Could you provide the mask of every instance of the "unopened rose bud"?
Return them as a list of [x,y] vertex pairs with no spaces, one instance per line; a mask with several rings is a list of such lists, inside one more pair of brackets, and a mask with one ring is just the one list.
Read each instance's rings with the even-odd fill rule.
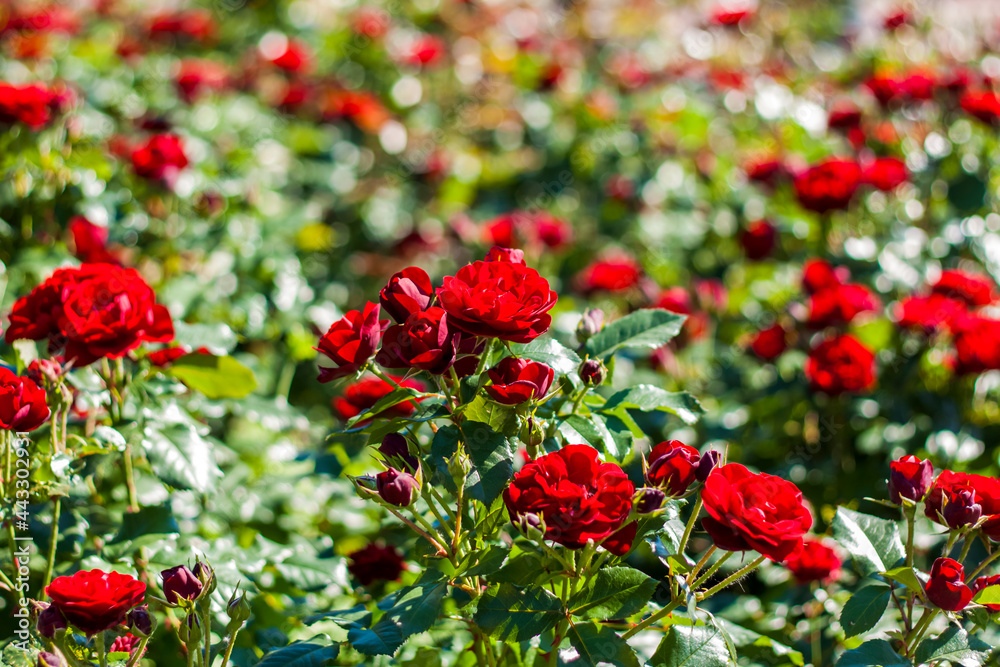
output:
[[412,504],[419,494],[419,485],[416,479],[408,473],[399,471],[390,467],[387,471],[377,474],[376,479],[378,493],[381,498],[390,504],[400,507],[406,507]]
[[636,512],[640,514],[649,514],[662,508],[666,499],[666,495],[661,489],[646,487],[638,490],[633,499],[633,506]]
[[180,565],[161,572],[162,587],[166,601],[171,604],[179,604],[181,599],[194,600],[202,593],[203,583],[193,571],[184,565]]
[[217,587],[217,583],[214,573],[214,569],[206,562],[198,560],[192,571],[195,576],[203,583],[204,590],[200,597],[203,598],[213,593]]
[[54,605],[50,605],[39,614],[36,626],[37,632],[42,636],[48,638],[53,638],[57,631],[67,629],[67,623],[61,612]]
[[149,637],[153,632],[155,625],[153,618],[145,605],[134,609],[129,612],[126,619],[126,623],[133,634],[140,637]]
[[604,326],[604,314],[602,310],[598,309],[589,309],[583,313],[583,315],[577,326],[576,333],[577,340],[582,344],[586,342],[591,337],[602,330]]
[[36,359],[29,364],[26,370],[25,374],[37,384],[41,386],[58,384],[63,371],[62,367],[58,362],[48,359]]
[[600,360],[596,359],[588,359],[582,363],[579,369],[579,375],[584,384],[591,386],[598,386],[603,384],[607,374],[604,366]]
[[235,590],[227,605],[227,614],[231,620],[231,625],[239,626],[246,622],[250,618],[252,611],[245,592],[237,594]]
[[545,422],[536,418],[532,417],[526,420],[521,430],[520,436],[522,441],[531,448],[536,448],[543,442],[546,428]]
[[199,620],[197,614],[192,613],[187,615],[186,620],[180,623],[178,630],[178,635],[182,643],[188,646],[189,650],[200,643],[202,637],[201,625]]
[[37,667],[67,667],[67,664],[63,658],[55,654],[43,651],[38,654],[37,659]]
[[526,513],[518,516],[517,521],[517,525],[520,532],[527,537],[534,539],[540,539],[544,536],[542,530],[542,520],[537,514],[531,513]]
[[891,501],[900,506],[905,499],[916,503],[923,499],[931,485],[933,478],[933,464],[928,460],[922,460],[914,456],[910,455],[890,463],[889,493]]
[[409,454],[409,447],[407,439],[402,435],[398,433],[390,433],[384,437],[378,449],[388,462],[392,464],[398,464],[403,463],[411,471],[416,471],[418,467],[418,462],[416,458]]
[[704,483],[710,474],[721,460],[721,454],[717,451],[711,450],[701,455],[698,466],[696,467],[695,476],[697,481]]
[[982,507],[977,498],[974,489],[968,486],[964,486],[946,492],[941,512],[948,526],[954,529],[961,528],[968,525],[974,525],[982,515]]

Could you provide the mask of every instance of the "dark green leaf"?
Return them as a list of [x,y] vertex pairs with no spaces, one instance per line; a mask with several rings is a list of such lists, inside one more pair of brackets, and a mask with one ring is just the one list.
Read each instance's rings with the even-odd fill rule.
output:
[[619,408],[630,410],[636,409],[645,412],[656,410],[664,411],[677,416],[688,424],[696,423],[704,411],[697,399],[686,392],[670,392],[652,385],[638,385],[618,392],[609,397],[599,411],[609,413]]
[[896,522],[882,519],[839,507],[833,521],[833,532],[836,539],[851,555],[856,568],[864,575],[871,575],[887,571],[906,555],[905,554]]
[[234,358],[227,356],[218,357],[213,355],[194,353],[181,357],[172,363],[164,372],[182,382],[189,388],[199,392],[211,399],[230,398],[241,398],[251,393],[257,385],[253,372]]
[[168,504],[156,506],[144,507],[137,512],[123,514],[121,528],[111,543],[134,542],[144,537],[153,536],[157,539],[166,535],[179,534],[179,527]]
[[731,656],[723,634],[718,628],[706,626],[671,625],[648,663],[652,667],[728,667],[731,663]]
[[463,414],[466,420],[479,422],[487,424],[496,431],[502,433],[513,433],[517,425],[517,415],[515,407],[498,403],[480,395],[473,400]]
[[146,427],[142,443],[153,472],[165,483],[176,488],[196,490],[204,493],[213,489],[217,481],[223,474],[214,460],[213,446],[211,441],[201,436],[194,427],[186,424],[174,424],[162,430],[151,427]]
[[421,583],[396,591],[394,605],[369,629],[352,628],[348,633],[348,640],[355,649],[368,655],[392,655],[410,635],[429,630],[437,620],[440,614],[447,589],[447,582],[442,580]]
[[502,641],[526,641],[552,629],[562,617],[560,600],[547,591],[539,587],[519,588],[510,584],[503,583],[498,586],[492,586],[479,600],[474,620],[477,625],[493,637]]
[[686,316],[673,313],[663,309],[643,309],[611,323],[588,340],[584,348],[585,352],[592,357],[608,357],[622,347],[634,347],[657,348],[667,343],[679,333]]
[[544,561],[541,555],[531,552],[523,552],[509,558],[505,564],[497,573],[490,577],[491,582],[508,583],[520,586],[526,586],[533,583],[537,584],[540,577],[548,574],[545,569]]
[[510,550],[507,546],[493,545],[483,552],[476,552],[470,568],[466,571],[461,573],[465,576],[476,576],[489,575],[494,573],[501,568],[508,557]]
[[637,656],[625,641],[609,627],[602,626],[595,622],[588,623],[575,623],[571,624],[567,634],[572,646],[578,651],[579,657],[567,664],[584,667],[596,667],[600,665],[610,664],[616,667],[639,667],[639,662]]
[[257,667],[322,667],[332,664],[339,654],[339,645],[315,643],[316,637],[306,642],[296,642],[288,646],[276,649],[266,654],[261,661],[257,663]]
[[603,620],[625,618],[642,610],[651,598],[657,587],[657,581],[640,571],[629,567],[613,567],[601,569],[587,587],[576,594],[569,600],[569,607],[574,614],[585,618]]
[[969,636],[964,629],[951,625],[944,633],[937,637],[924,640],[917,648],[915,655],[915,659],[918,664],[945,661],[965,667],[978,667],[986,663],[992,649],[990,645],[975,637]]
[[836,663],[837,667],[912,667],[912,663],[895,652],[887,640],[868,640],[855,649],[846,651]]
[[461,427],[466,449],[474,465],[467,479],[467,488],[473,496],[488,506],[498,497],[507,486],[513,474],[513,450],[508,440],[502,433],[498,433],[485,423],[474,421],[467,421]]
[[872,585],[861,589],[852,595],[843,608],[840,618],[841,624],[844,628],[847,637],[852,637],[871,630],[881,619],[887,608],[891,597],[891,590],[888,586],[878,585]]
[[789,660],[795,667],[804,667],[804,656],[798,651],[769,637],[722,619],[715,619],[729,636],[741,656],[754,657],[758,655],[768,654]]

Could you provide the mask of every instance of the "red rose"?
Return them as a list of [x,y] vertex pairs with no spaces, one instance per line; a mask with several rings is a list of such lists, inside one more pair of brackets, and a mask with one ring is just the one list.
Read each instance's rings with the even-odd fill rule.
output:
[[835,549],[816,538],[805,538],[798,549],[791,554],[784,562],[799,584],[804,584],[817,581],[827,584],[837,579],[839,575],[842,562]]
[[942,327],[952,328],[954,324],[960,321],[967,313],[965,304],[960,301],[937,294],[933,294],[927,297],[915,296],[904,298],[896,308],[895,315],[899,326],[912,329],[919,329],[929,334]]
[[854,102],[848,101],[842,101],[835,104],[830,110],[828,118],[828,128],[833,129],[850,130],[860,126],[862,118],[862,114],[861,110]]
[[777,562],[783,561],[800,547],[803,534],[812,526],[812,517],[802,502],[802,493],[793,483],[772,475],[752,473],[742,465],[733,463],[713,469],[702,490],[702,499],[709,516],[702,520],[703,526],[719,548],[731,551],[742,551],[753,549]]
[[384,334],[381,348],[375,358],[377,363],[387,368],[417,368],[436,375],[444,373],[450,368],[455,360],[457,346],[461,337],[461,333],[448,327],[447,314],[442,308],[432,307],[424,311],[412,313],[403,324],[390,326]]
[[28,377],[21,377],[4,367],[0,366],[0,428],[16,432],[24,432],[36,429],[49,417],[50,411],[46,403],[46,393]]
[[847,279],[846,269],[835,268],[824,260],[818,259],[806,260],[803,266],[802,281],[803,289],[809,294],[814,294],[824,289],[839,286]]
[[888,487],[891,501],[898,505],[902,504],[904,498],[914,502],[922,501],[933,481],[933,464],[928,460],[922,460],[912,455],[908,455],[890,463],[890,475]]
[[[342,396],[334,399],[332,403],[332,407],[341,420],[346,421],[374,406],[379,400],[396,389],[393,385],[379,378],[369,377],[347,386]],[[404,417],[413,413],[416,408],[416,404],[412,400],[394,405],[375,416],[382,418]],[[403,380],[397,377],[388,376],[402,386],[422,391],[425,387],[423,383],[415,380]]]
[[433,297],[434,290],[429,277],[425,271],[416,267],[409,267],[391,276],[386,286],[381,291],[379,297],[381,307],[399,323],[404,323],[411,314],[425,310],[429,305]]
[[83,267],[58,269],[46,280],[29,293],[16,301],[9,316],[9,326],[5,334],[5,339],[8,344],[19,339],[39,340],[60,335],[58,320],[61,316],[62,303],[64,290],[94,272],[99,265],[84,265]]
[[960,97],[960,106],[966,112],[984,123],[995,124],[1000,120],[1000,97],[994,92],[990,90],[968,90]]
[[662,442],[654,446],[649,455],[649,462],[646,474],[647,485],[654,487],[664,488],[670,496],[678,497],[683,495],[695,480],[700,458],[698,450],[677,440]]
[[701,339],[707,334],[710,323],[707,313],[695,311],[690,294],[683,286],[675,286],[662,291],[654,306],[671,312],[688,316],[683,325],[681,335],[672,342],[679,348],[691,341]]
[[955,349],[954,371],[959,374],[977,374],[989,370],[1000,369],[1000,321],[976,316],[965,318],[958,326],[953,341]]
[[805,374],[813,391],[821,391],[831,395],[838,395],[845,392],[860,392],[870,389],[875,381],[874,354],[854,337],[846,334],[826,339],[811,351],[805,366]]
[[382,580],[391,581],[398,580],[401,574],[406,568],[401,553],[394,547],[375,543],[371,543],[363,548],[347,555],[349,562],[347,568],[350,573],[356,578],[361,585],[367,586],[376,581]]
[[848,159],[830,158],[808,169],[795,178],[793,186],[799,202],[805,209],[820,213],[826,213],[830,211],[847,208],[861,181],[861,169],[856,161]]
[[947,526],[947,516],[943,517],[946,509],[947,499],[955,498],[962,490],[974,490],[974,500],[981,508],[981,516],[991,517],[983,524],[982,532],[995,541],[1000,541],[1000,480],[979,475],[945,470],[939,475],[925,498],[925,516],[933,521]]
[[52,599],[52,603],[68,622],[90,637],[124,622],[128,610],[143,603],[146,585],[130,576],[112,572],[108,573],[95,569],[88,571],[80,571],[71,576],[58,577],[45,588],[46,594]]
[[973,307],[990,305],[995,299],[994,284],[988,277],[959,270],[943,270],[938,280],[932,287],[932,293],[959,300],[969,307]]
[[327,333],[323,335],[315,349],[333,362],[334,366],[320,366],[319,382],[323,383],[356,374],[362,369],[375,352],[382,334],[388,326],[389,320],[379,320],[380,305],[368,301],[363,311],[352,310],[348,312],[339,320],[331,325]]
[[978,501],[975,489],[969,484],[958,484],[942,491],[942,515],[944,522],[949,528],[956,529],[976,524],[983,514],[983,507]]
[[[974,596],[982,590],[991,586],[1000,585],[1000,574],[977,577],[972,583],[971,587]],[[992,612],[1000,612],[1000,604],[985,604],[984,606]]]
[[109,231],[107,227],[96,225],[83,216],[74,216],[70,221],[68,227],[73,240],[73,255],[85,263],[98,263],[121,264],[120,260],[108,250],[108,243]]
[[[621,538],[633,525],[622,528],[631,510],[634,486],[622,469],[614,463],[601,463],[597,450],[587,445],[568,445],[556,452],[544,455],[528,463],[517,472],[503,495],[511,520],[516,524],[523,516],[530,521],[532,516],[541,519],[545,526],[545,538],[572,549],[582,548],[591,540],[599,544],[621,530]],[[631,546],[622,539],[613,542],[614,552],[620,555]]]
[[185,59],[179,64],[175,79],[175,84],[181,97],[186,103],[191,104],[209,92],[225,90],[228,84],[228,74],[226,68],[221,64],[213,61],[202,59]]
[[904,162],[898,158],[890,157],[876,159],[864,168],[863,180],[878,189],[884,191],[890,191],[908,180],[909,175]]
[[522,250],[505,247],[493,246],[486,254],[484,261],[499,261],[512,263],[522,265],[526,265],[524,258],[524,253]]
[[425,34],[418,36],[410,42],[401,57],[401,61],[405,64],[416,66],[434,66],[442,60],[446,52],[445,42],[440,38],[434,35]]
[[748,6],[735,8],[728,6],[717,6],[712,9],[710,17],[710,22],[716,25],[725,26],[736,26],[742,21],[753,17],[754,11],[752,7]]
[[486,387],[486,391],[494,401],[507,405],[515,405],[544,397],[551,386],[554,376],[554,370],[545,364],[514,357],[506,357],[487,372],[492,384]]
[[579,274],[576,280],[582,291],[586,293],[598,291],[619,292],[627,290],[636,286],[643,274],[642,267],[634,260],[628,257],[621,257],[592,263]]
[[900,83],[903,91],[910,100],[923,101],[933,99],[935,87],[937,82],[935,76],[930,73],[922,71],[913,71],[905,76]]
[[740,235],[740,243],[747,258],[753,260],[761,260],[767,258],[773,252],[777,238],[777,231],[771,223],[765,220],[757,220],[749,224]]
[[204,41],[213,36],[217,28],[209,10],[194,10],[186,10],[156,15],[151,20],[148,28],[150,36],[155,37],[173,35],[188,37],[197,41]]
[[33,130],[42,129],[51,119],[51,108],[52,96],[46,88],[37,84],[32,84],[19,86],[0,82],[0,124],[23,123]]
[[894,77],[882,75],[871,76],[863,85],[873,94],[882,106],[886,106],[891,102],[902,97],[905,93],[905,89],[901,80]]
[[912,15],[905,9],[897,8],[885,16],[883,20],[883,27],[888,31],[892,31],[912,21]]
[[856,284],[844,284],[820,290],[811,296],[809,303],[810,309],[808,323],[810,327],[819,329],[829,326],[848,324],[860,313],[875,310],[881,305],[879,299],[864,286]]
[[770,186],[774,186],[780,180],[787,176],[787,169],[781,160],[777,159],[761,159],[747,164],[744,168],[748,179],[751,181],[764,184]]
[[779,323],[766,329],[759,331],[753,338],[751,344],[751,349],[755,355],[764,360],[771,361],[779,357],[787,348],[787,333]]
[[182,565],[161,571],[162,590],[167,603],[177,604],[179,599],[194,600],[202,593],[203,583],[199,577],[186,566]]
[[974,596],[973,590],[964,583],[964,568],[960,563],[950,558],[937,558],[932,567],[929,580],[925,587],[925,591],[930,602],[940,608],[947,611],[958,611],[966,607]]
[[183,143],[180,137],[167,133],[152,135],[145,144],[132,151],[131,158],[133,169],[137,175],[150,180],[160,181],[171,187],[178,175],[188,164],[188,160],[184,152]]
[[444,277],[443,286],[436,291],[441,305],[449,314],[449,325],[473,335],[499,338],[507,341],[524,343],[529,342],[547,331],[551,323],[551,317],[547,314],[557,300],[557,294],[549,289],[549,284],[532,269],[515,263],[496,261],[477,261],[460,269],[455,276]]
[[407,472],[390,467],[376,476],[376,483],[379,496],[388,503],[398,507],[407,507],[413,503],[419,495],[420,491],[419,484],[414,476]]
[[264,56],[270,63],[279,68],[289,72],[307,72],[311,67],[312,56],[308,47],[300,41],[295,39],[288,39],[283,37],[274,41],[277,48],[269,49],[261,48]]

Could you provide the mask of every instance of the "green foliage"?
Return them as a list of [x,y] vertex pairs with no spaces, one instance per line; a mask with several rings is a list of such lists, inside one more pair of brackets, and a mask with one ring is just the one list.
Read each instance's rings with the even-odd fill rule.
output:
[[607,358],[622,348],[654,348],[664,345],[678,335],[686,317],[660,309],[645,309],[623,317],[609,324],[601,331],[590,338],[584,346],[584,351],[591,357]]
[[212,399],[228,398],[237,399],[248,395],[258,386],[251,370],[230,356],[222,357],[199,353],[186,355],[174,361],[165,372],[169,375],[178,379],[190,388]]
[[863,574],[868,575],[884,572],[897,564],[905,555],[897,523],[853,511],[843,507],[839,507],[832,523],[835,538],[851,555],[854,566]]
[[878,585],[871,585],[863,588],[852,595],[842,610],[840,621],[848,638],[870,631],[880,620],[888,607],[891,595],[891,587]]

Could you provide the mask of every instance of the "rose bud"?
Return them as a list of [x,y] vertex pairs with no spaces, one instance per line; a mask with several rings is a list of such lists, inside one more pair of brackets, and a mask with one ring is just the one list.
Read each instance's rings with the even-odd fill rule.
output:
[[775,247],[777,236],[777,230],[768,220],[757,220],[747,225],[740,236],[740,243],[747,258],[755,261],[767,258]]
[[61,613],[55,605],[50,605],[38,615],[36,628],[38,633],[42,636],[48,638],[54,637],[57,631],[67,629],[67,622]]
[[415,472],[418,467],[418,462],[417,458],[409,454],[409,447],[407,439],[399,433],[389,433],[383,439],[378,450],[389,463],[402,462],[410,470]]
[[666,495],[661,489],[646,487],[638,490],[633,497],[633,507],[636,512],[640,514],[650,514],[662,508],[666,500]]
[[238,595],[235,589],[227,604],[227,614],[231,620],[231,624],[241,624],[245,622],[250,618],[252,611],[249,602],[246,598],[246,593],[244,592]]
[[213,593],[217,587],[217,584],[214,573],[214,569],[206,562],[198,560],[192,570],[193,574],[201,581],[206,591],[201,596]]
[[201,625],[199,620],[197,614],[192,613],[187,616],[185,622],[180,623],[177,631],[180,641],[186,645],[189,651],[200,643],[202,634]]
[[43,651],[38,654],[37,659],[37,667],[66,667],[67,664],[63,658],[55,654]]
[[888,487],[891,501],[900,506],[906,499],[915,503],[923,499],[931,485],[933,478],[933,464],[928,460],[922,460],[910,454],[890,463],[890,475]]
[[554,370],[545,364],[514,357],[506,357],[487,372],[493,384],[486,387],[486,391],[494,401],[507,405],[515,405],[541,398],[548,392],[554,377]]
[[379,473],[376,477],[377,490],[380,497],[388,503],[398,507],[406,507],[412,504],[419,494],[419,484],[414,476],[390,467],[387,471]]
[[521,440],[531,448],[536,448],[543,442],[545,434],[546,426],[545,422],[533,417],[526,420],[520,434]]
[[162,587],[166,601],[175,605],[179,603],[180,599],[195,600],[200,594],[203,588],[203,583],[197,575],[184,565],[180,565],[161,572]]
[[[1000,574],[988,576],[981,576],[975,579],[971,585],[974,595],[979,593],[982,590],[991,586],[1000,585]],[[1000,604],[986,604],[983,605],[993,613],[1000,612]]]
[[585,343],[588,339],[602,330],[604,326],[604,314],[602,310],[598,309],[589,309],[584,312],[582,317],[576,328],[576,335],[577,339],[581,344]]
[[434,290],[428,275],[424,270],[416,267],[410,267],[393,275],[389,280],[387,285],[380,291],[379,300],[383,309],[399,323],[404,323],[412,313],[423,311],[429,306],[432,299]]
[[974,593],[971,588],[964,583],[964,569],[961,564],[950,558],[937,558],[933,565],[929,580],[925,587],[926,594],[931,603],[946,611],[958,611],[966,607],[973,597]]
[[581,379],[586,385],[593,386],[598,386],[602,384],[606,378],[606,369],[600,360],[596,359],[589,359],[582,363],[579,370],[579,375]]
[[700,482],[704,483],[707,479],[709,475],[719,463],[721,459],[721,454],[717,451],[711,450],[701,455],[699,462],[695,470],[695,479]]
[[787,350],[787,332],[779,323],[756,333],[751,341],[750,348],[755,355],[761,359],[767,361],[772,361],[780,356]]
[[650,452],[648,468],[646,472],[646,478],[649,485],[665,489],[668,494],[674,497],[683,495],[695,480],[696,469],[699,464],[699,455],[698,450],[677,440],[672,440],[659,443]]
[[126,623],[132,633],[138,636],[145,637],[152,635],[154,627],[154,618],[149,614],[148,607],[144,606],[136,608],[130,611],[126,618]]
[[984,510],[977,500],[975,489],[968,485],[961,485],[947,490],[944,496],[945,500],[941,511],[947,525],[951,528],[955,529],[974,524],[979,520]]

